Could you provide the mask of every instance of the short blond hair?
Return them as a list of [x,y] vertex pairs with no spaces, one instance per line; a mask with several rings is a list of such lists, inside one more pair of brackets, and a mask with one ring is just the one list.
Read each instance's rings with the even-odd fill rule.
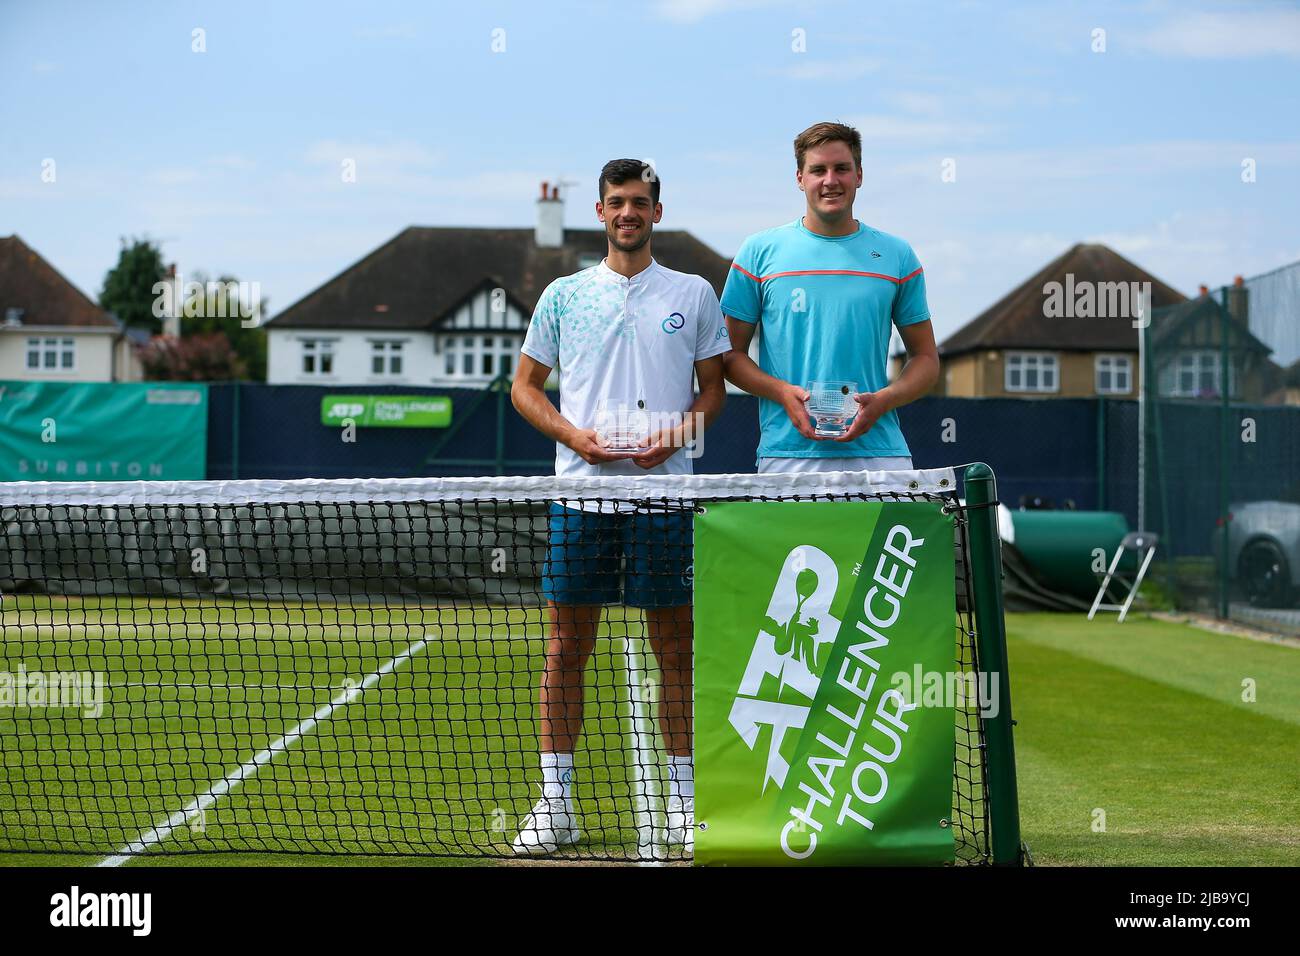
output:
[[857,168],[862,169],[862,153],[860,133],[856,129],[843,124],[831,122],[823,122],[812,125],[795,137],[794,147],[798,170],[802,171],[807,151],[832,142],[845,142],[849,147]]

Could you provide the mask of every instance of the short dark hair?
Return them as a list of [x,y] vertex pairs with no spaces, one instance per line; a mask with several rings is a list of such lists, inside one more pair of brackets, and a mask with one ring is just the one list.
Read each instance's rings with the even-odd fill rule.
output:
[[862,169],[862,153],[861,136],[857,130],[846,125],[832,122],[823,122],[814,125],[800,133],[794,140],[794,147],[797,165],[797,169],[802,170],[807,151],[832,142],[844,142],[849,148],[857,168]]
[[599,196],[603,203],[607,185],[620,185],[631,179],[640,179],[649,183],[653,203],[659,203],[661,183],[654,167],[647,162],[633,159],[615,159],[606,163],[602,169],[598,184]]

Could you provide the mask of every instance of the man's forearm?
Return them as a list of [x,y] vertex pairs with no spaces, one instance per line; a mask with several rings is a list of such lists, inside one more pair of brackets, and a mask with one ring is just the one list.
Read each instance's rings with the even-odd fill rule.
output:
[[720,382],[716,388],[709,388],[701,391],[692,404],[687,413],[688,416],[702,415],[704,428],[711,426],[722,410],[725,400],[725,389]]
[[747,353],[733,349],[724,356],[724,372],[726,379],[749,394],[779,402],[779,393],[785,383],[763,371]]
[[522,385],[517,382],[511,393],[512,402],[521,415],[535,428],[551,439],[566,445],[575,428],[573,424],[563,417],[542,389],[526,385]]
[[923,354],[910,357],[896,381],[892,383],[880,392],[885,398],[889,409],[894,409],[909,404],[928,393],[938,380],[940,371],[938,358],[933,355]]

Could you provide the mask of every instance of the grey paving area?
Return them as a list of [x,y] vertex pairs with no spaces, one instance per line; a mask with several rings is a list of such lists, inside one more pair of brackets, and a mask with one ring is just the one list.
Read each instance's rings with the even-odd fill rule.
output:
[[1237,622],[1262,629],[1300,637],[1300,608],[1285,609],[1257,608],[1245,603],[1232,603],[1229,608],[1229,617]]

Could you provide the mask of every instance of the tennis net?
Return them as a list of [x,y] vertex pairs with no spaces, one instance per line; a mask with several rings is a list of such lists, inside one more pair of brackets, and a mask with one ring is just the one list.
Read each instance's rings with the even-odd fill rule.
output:
[[[814,475],[197,482],[15,483],[0,487],[0,853],[93,853],[116,863],[138,854],[257,853],[516,857],[521,825],[540,793],[539,740],[576,733],[572,790],[584,838],[555,852],[559,858],[598,860],[688,859],[690,844],[664,837],[672,787],[669,754],[690,748],[689,646],[672,642],[691,633],[692,522],[713,502],[912,502],[939,505],[953,516],[957,604],[953,645],[956,672],[980,670],[966,510],[951,469],[921,472]],[[955,709],[951,818],[956,862],[988,863],[991,851],[984,715],[975,699]],[[567,620],[569,644],[555,644],[548,598],[575,609],[604,604],[599,621]],[[553,663],[585,642],[590,654],[575,679]],[[540,712],[539,689],[544,673],[550,701],[578,702],[579,736],[572,708]]]

